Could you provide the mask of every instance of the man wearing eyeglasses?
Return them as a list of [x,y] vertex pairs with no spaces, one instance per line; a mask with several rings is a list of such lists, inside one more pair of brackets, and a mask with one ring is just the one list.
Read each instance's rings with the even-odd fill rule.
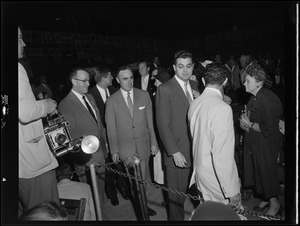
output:
[[[86,154],[82,151],[75,153],[69,153],[66,157],[73,162],[77,170],[80,170],[85,176],[85,166],[90,160],[97,163],[101,164],[105,163],[105,159],[107,156],[107,142],[105,134],[105,130],[102,124],[99,110],[97,107],[94,97],[88,93],[88,90],[90,83],[89,73],[83,68],[75,68],[70,72],[69,78],[72,84],[72,89],[64,99],[58,104],[58,110],[69,123],[70,124],[69,128],[72,139],[78,138],[82,136],[93,135],[99,139],[100,143],[99,149],[94,154],[90,155]],[[96,167],[100,200],[100,204],[104,204],[104,183],[105,167]],[[87,182],[89,173],[87,176],[79,177],[81,182]]]
[[[183,50],[176,53],[173,67],[176,75],[171,79],[158,87],[155,101],[156,105],[156,118],[159,134],[165,149],[163,156],[165,168],[165,182],[167,187],[186,193],[188,189],[188,185],[191,169],[191,147],[192,149],[191,142],[187,121],[187,114],[190,104],[193,100],[193,92],[189,80],[192,75],[194,66],[193,55],[189,52]],[[168,205],[169,205],[168,218],[170,220],[184,220],[185,218],[184,207],[185,197],[174,193],[169,192]]]

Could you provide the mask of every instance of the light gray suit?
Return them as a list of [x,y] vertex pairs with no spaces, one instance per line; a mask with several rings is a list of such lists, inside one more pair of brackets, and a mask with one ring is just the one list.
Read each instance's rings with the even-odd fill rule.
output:
[[[105,134],[105,130],[101,122],[100,118],[100,114],[96,104],[95,100],[92,95],[87,93],[86,96],[91,104],[91,107],[96,111],[97,123],[94,119],[88,110],[80,101],[76,95],[71,91],[70,91],[68,95],[60,102],[58,106],[58,110],[63,116],[70,124],[69,128],[72,139],[78,138],[78,137],[86,135],[93,135],[97,137],[100,141],[100,145],[97,151],[91,155],[91,159],[93,161],[97,163],[105,163],[105,159],[107,156],[107,151],[106,144],[107,142]],[[98,176],[98,183],[100,199],[101,205],[104,200],[104,177],[105,167],[96,167],[96,171]],[[88,154],[83,153],[83,150],[74,157],[82,161],[87,161],[90,157]]]
[[[121,159],[130,158],[137,152],[141,160],[151,157],[151,145],[157,145],[157,142],[153,126],[153,122],[152,103],[149,94],[145,91],[139,89],[133,88],[133,119],[131,116],[129,109],[120,89],[107,99],[105,117],[106,122],[108,139],[111,153],[113,154],[118,153]],[[145,178],[145,173],[142,168],[143,177]]]

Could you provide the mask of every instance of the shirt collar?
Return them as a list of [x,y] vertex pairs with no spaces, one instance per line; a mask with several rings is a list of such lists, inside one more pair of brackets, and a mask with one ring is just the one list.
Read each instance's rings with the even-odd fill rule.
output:
[[175,78],[183,89],[185,84],[186,83],[190,84],[189,83],[189,79],[187,82],[185,82],[182,80],[175,74]]
[[217,93],[223,100],[223,96],[221,92],[221,91],[215,88],[210,87],[206,87],[205,89],[210,90]]
[[70,90],[81,100],[82,100],[82,97],[85,96],[77,92],[73,89]]

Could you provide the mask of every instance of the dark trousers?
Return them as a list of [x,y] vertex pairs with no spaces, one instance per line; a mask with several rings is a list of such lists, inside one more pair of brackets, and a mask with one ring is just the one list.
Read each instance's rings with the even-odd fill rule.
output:
[[[178,191],[181,192],[187,193],[189,183],[189,179],[191,168],[180,168],[170,167],[166,166],[165,178],[166,186],[173,189]],[[185,219],[184,204],[186,196],[179,195],[172,192],[168,192],[168,220],[178,220],[182,221]]]
[[282,143],[262,144],[256,143],[252,144],[246,143],[244,146],[243,158],[244,162],[244,184],[246,187],[250,186],[254,186],[257,193],[262,195],[264,199],[269,199],[273,197],[277,197],[280,193],[280,185],[279,181],[277,160],[278,154],[282,147]]
[[19,211],[24,211],[23,212],[19,212],[19,216],[25,212],[29,209],[43,202],[49,201],[53,201],[57,203],[59,203],[59,198],[57,184],[56,175],[55,170],[51,170],[49,171],[44,173],[36,177],[28,179],[25,179],[19,178],[19,205],[22,206],[22,210],[19,207]]
[[[105,190],[107,198],[112,199],[117,199],[117,189],[122,193],[129,194],[129,182],[128,178],[113,172],[114,171],[108,170],[106,167],[105,172]],[[126,172],[125,167],[123,163],[119,162],[120,163],[110,165],[111,168],[126,174]],[[106,164],[111,163],[112,161],[111,157],[107,157],[106,162]]]

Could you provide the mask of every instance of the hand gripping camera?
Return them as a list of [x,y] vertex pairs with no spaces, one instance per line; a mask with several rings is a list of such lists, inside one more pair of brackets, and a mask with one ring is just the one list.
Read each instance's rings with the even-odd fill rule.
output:
[[69,122],[64,120],[63,115],[56,114],[52,116],[49,115],[43,119],[44,131],[46,138],[48,144],[55,157],[59,157],[68,153],[69,152],[78,152],[82,149],[84,153],[91,154],[98,150],[99,145],[99,141],[97,137],[91,135],[87,136],[83,136],[72,140],[69,130]]

